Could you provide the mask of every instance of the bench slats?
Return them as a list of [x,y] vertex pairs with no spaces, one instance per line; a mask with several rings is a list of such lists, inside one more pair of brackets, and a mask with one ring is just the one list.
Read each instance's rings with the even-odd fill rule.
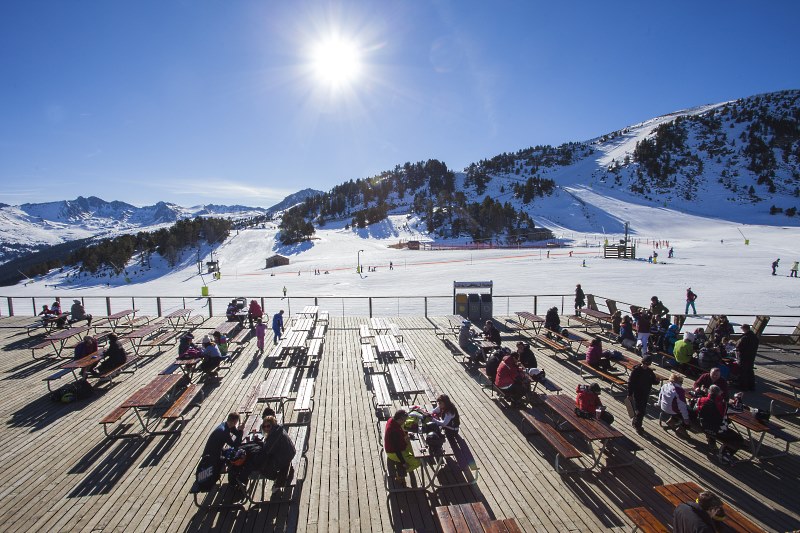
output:
[[372,387],[372,391],[376,402],[376,406],[380,408],[390,407],[392,404],[391,394],[389,393],[388,384],[384,375],[382,374],[370,374],[370,379]]
[[632,520],[635,525],[645,533],[668,533],[668,531],[664,525],[645,507],[628,508],[624,510],[625,514]]
[[581,368],[585,369],[594,374],[605,379],[614,385],[624,387],[628,384],[626,382],[615,375],[598,369],[593,367],[588,363],[584,360],[579,360],[578,363]]
[[572,459],[581,457],[581,453],[571,444],[551,425],[545,422],[538,420],[529,413],[523,412],[523,416],[536,431],[540,435],[562,456],[567,459]]
[[101,419],[99,423],[102,424],[112,424],[120,420],[128,410],[128,408],[122,407],[117,407],[110,413]]
[[176,419],[182,416],[183,411],[189,406],[200,392],[202,388],[199,384],[190,384],[172,405],[161,417],[163,419]]
[[375,355],[375,351],[374,347],[370,344],[361,344],[361,356],[363,364],[375,364],[376,360]]
[[310,411],[314,394],[315,378],[309,377],[301,379],[293,410],[296,411]]

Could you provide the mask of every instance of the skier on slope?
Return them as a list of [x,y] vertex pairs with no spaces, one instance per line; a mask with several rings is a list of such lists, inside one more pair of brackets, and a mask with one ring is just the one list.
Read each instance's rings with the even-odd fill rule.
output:
[[780,258],[777,258],[772,264],[772,275],[775,276],[776,274],[776,270],[779,265]]

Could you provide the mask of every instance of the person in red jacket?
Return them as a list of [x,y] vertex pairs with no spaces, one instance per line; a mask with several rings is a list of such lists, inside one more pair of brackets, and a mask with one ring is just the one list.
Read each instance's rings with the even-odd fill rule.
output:
[[398,475],[395,481],[399,483],[404,483],[405,473],[412,471],[422,465],[420,460],[414,457],[412,447],[406,431],[403,426],[404,422],[408,419],[408,412],[402,409],[395,412],[386,424],[384,438],[384,449],[389,460],[394,462],[399,463],[398,471]]
[[250,330],[254,328],[254,322],[259,319],[263,318],[263,311],[261,307],[254,298],[250,303],[248,311],[248,317]]
[[520,403],[530,392],[530,377],[525,371],[519,360],[519,355],[516,351],[505,356],[499,366],[497,372],[495,379],[495,385],[500,389],[511,399],[512,403]]
[[600,420],[609,424],[613,423],[614,419],[613,415],[606,411],[599,396],[601,392],[601,386],[597,383],[592,383],[591,385],[579,384],[576,389],[577,394],[576,399],[576,408],[580,411],[582,415],[588,418],[595,418],[597,410],[601,409]]

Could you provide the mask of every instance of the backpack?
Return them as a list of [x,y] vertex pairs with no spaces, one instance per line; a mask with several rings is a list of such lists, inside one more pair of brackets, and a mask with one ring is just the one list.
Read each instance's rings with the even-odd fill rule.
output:
[[212,489],[219,479],[220,477],[220,472],[216,469],[217,461],[209,455],[205,455],[201,459],[198,465],[195,473],[197,486],[200,491],[206,492]]

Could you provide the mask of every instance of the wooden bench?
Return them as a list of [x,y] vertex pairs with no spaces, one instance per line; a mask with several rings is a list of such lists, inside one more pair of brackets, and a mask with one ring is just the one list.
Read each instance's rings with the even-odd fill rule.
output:
[[482,502],[460,504],[436,507],[435,509],[437,522],[441,529],[442,533],[483,533],[486,529],[491,521],[488,512]]
[[[772,392],[767,392],[762,395],[771,399],[770,406],[770,413],[774,416],[780,417],[800,414],[800,400],[791,396],[785,394]],[[787,405],[795,409],[793,412],[787,411],[780,414],[776,408],[776,402]]]
[[645,507],[628,508],[624,510],[625,514],[631,519],[635,526],[633,531],[640,530],[644,533],[669,533],[669,530]]
[[[37,344],[31,347],[32,353],[32,357],[33,359],[37,359],[36,352],[38,350],[46,348],[52,348],[53,346],[52,342],[48,340],[49,341],[44,341]],[[45,354],[45,358],[46,356],[48,354]]]
[[236,333],[229,337],[229,344],[235,343],[239,344],[245,342],[250,333],[250,329],[242,327]]
[[243,398],[238,408],[237,412],[241,414],[249,414],[253,412],[256,404],[258,400],[258,396],[260,389],[260,383],[257,383],[249,388],[247,394]]
[[[662,351],[657,351],[655,355],[659,356],[661,358],[660,365],[665,368],[683,373],[688,376],[699,376],[706,372],[705,370],[691,363],[679,363],[675,360],[674,356]],[[674,364],[666,364],[666,361],[672,361]]]
[[168,419],[173,420],[179,418],[183,418],[183,414],[186,409],[190,407],[200,407],[194,401],[198,395],[202,395],[202,386],[198,384],[190,384],[168,409],[161,416],[162,419]]
[[312,338],[316,338],[319,339],[324,338],[325,334],[326,326],[321,324],[317,324],[314,329],[312,334]]
[[570,353],[571,349],[569,345],[566,345],[550,337],[545,334],[540,334],[533,337],[532,339],[538,343],[542,345],[542,347],[547,348],[551,350],[556,354],[561,353]]
[[546,422],[537,419],[530,413],[526,411],[522,411],[523,420],[529,423],[534,430],[538,434],[552,446],[556,452],[554,463],[555,470],[560,474],[570,473],[569,471],[559,464],[562,457],[567,460],[579,458],[583,455],[559,433],[553,426]]
[[583,317],[576,315],[569,315],[567,318],[567,322],[568,326],[572,326],[573,322],[577,323],[586,328],[595,326],[597,323],[594,321],[589,320]]
[[375,412],[379,419],[388,419],[391,414],[389,411],[392,405],[392,400],[386,379],[385,374],[371,373],[369,377],[373,395],[372,400]]
[[399,342],[403,342],[403,335],[398,325],[397,324],[391,323],[389,326],[391,334],[395,336],[395,337]]
[[376,354],[374,345],[369,344],[361,344],[361,357],[363,365],[375,365],[376,361]]
[[42,379],[46,382],[48,390],[52,392],[52,387],[51,389],[52,382],[57,380],[66,375],[71,373],[72,369],[67,368],[65,369],[61,369],[54,373]]
[[412,364],[415,368],[416,359],[415,355],[407,344],[403,343],[401,347],[401,354],[403,358],[406,362],[412,362]]
[[296,412],[306,412],[310,413],[313,410],[314,398],[315,378],[311,377],[301,378],[298,390],[293,409]]
[[616,375],[598,369],[593,367],[587,362],[584,360],[576,361],[579,366],[581,379],[585,379],[584,372],[586,370],[592,375],[603,378],[611,384],[612,389],[616,386],[620,388],[625,392],[627,388],[627,382]]
[[324,338],[314,338],[309,341],[307,350],[307,354],[312,357],[316,358],[320,358],[322,355],[324,343]]
[[359,326],[360,343],[369,342],[374,336],[369,327],[369,326],[363,324]]
[[129,354],[125,362],[120,365],[94,377],[98,378],[98,383],[105,382],[110,382],[121,373],[132,374],[136,371],[127,369],[132,366],[137,367],[138,356],[134,354]]
[[522,533],[521,529],[514,518],[507,518],[503,519],[500,519],[489,522],[485,530],[486,533]]
[[172,345],[175,343],[177,332],[171,330],[162,333],[154,338],[146,340],[142,345],[151,347],[158,346],[158,347]]
[[112,436],[108,431],[108,426],[116,423],[128,412],[128,408],[124,407],[117,407],[112,411],[100,420],[99,423],[103,426],[104,434],[108,437]]
[[327,311],[320,311],[318,314],[317,318],[317,322],[321,322],[325,324],[327,326],[329,322],[329,312]]

